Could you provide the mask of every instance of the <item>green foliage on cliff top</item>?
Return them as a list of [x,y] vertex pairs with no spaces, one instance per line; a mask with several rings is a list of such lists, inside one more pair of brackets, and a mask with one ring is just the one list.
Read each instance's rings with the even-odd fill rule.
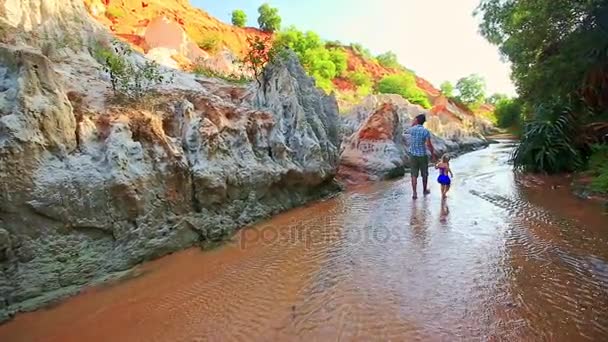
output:
[[359,56],[363,58],[368,60],[372,60],[374,58],[370,50],[362,46],[361,44],[357,43],[354,43],[350,44],[351,49]]
[[390,51],[387,52],[382,54],[381,54],[376,57],[379,63],[383,66],[387,68],[398,69],[404,69],[399,63],[397,57],[397,56],[394,52]]
[[373,85],[373,81],[370,75],[364,70],[358,70],[352,72],[347,75],[347,77],[355,86],[360,87],[365,87],[369,88]]
[[318,86],[329,93],[333,88],[332,80],[337,77],[342,75],[347,69],[347,56],[345,52],[342,48],[327,48],[327,44],[325,44],[317,34],[311,31],[303,32],[292,26],[281,32],[277,36],[276,44],[289,48],[296,53],[308,74],[314,77]]
[[232,24],[238,27],[243,27],[245,26],[247,21],[247,17],[246,13],[242,10],[235,10],[232,12],[232,16],[231,18]]
[[278,9],[271,7],[269,4],[265,3],[258,8],[259,15],[258,20],[259,27],[264,31],[270,32],[274,32],[280,29],[282,20],[278,13]]
[[425,93],[417,87],[414,74],[405,71],[404,73],[385,76],[378,84],[378,92],[386,94],[396,94],[400,95],[412,103],[418,104],[425,108],[431,108],[431,105]]
[[485,99],[485,80],[481,76],[474,74],[461,78],[457,81],[456,88],[458,92],[457,99],[461,102],[470,107],[475,107],[480,105],[484,103]]
[[452,98],[454,95],[454,87],[451,82],[447,81],[444,81],[440,86],[441,93],[446,97],[448,98]]

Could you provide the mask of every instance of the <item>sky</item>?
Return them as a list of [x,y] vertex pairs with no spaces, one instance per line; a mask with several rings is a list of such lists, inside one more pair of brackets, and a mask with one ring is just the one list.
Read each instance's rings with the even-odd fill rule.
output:
[[514,87],[509,77],[510,69],[509,65],[502,61],[497,47],[490,44],[478,33],[478,20],[472,14],[480,0],[305,0],[271,0],[267,1],[245,0],[191,0],[192,4],[208,12],[222,21],[230,22],[231,12],[235,9],[243,9],[248,15],[248,26],[257,26],[257,9],[264,1],[279,9],[283,27],[294,25],[302,31],[311,30],[316,32],[325,40],[339,40],[344,43],[360,43],[369,49],[376,55],[390,50],[396,53],[401,64],[432,83],[437,87],[444,81],[451,81],[454,85],[459,78],[475,73],[485,78],[487,87],[487,94],[500,93],[515,95]]

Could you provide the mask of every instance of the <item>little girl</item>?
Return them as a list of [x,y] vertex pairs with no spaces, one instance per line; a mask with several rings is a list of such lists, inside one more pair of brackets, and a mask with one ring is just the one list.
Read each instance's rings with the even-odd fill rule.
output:
[[454,177],[449,164],[449,156],[446,154],[441,157],[440,163],[439,161],[435,166],[436,169],[439,169],[440,173],[437,180],[440,185],[441,183],[441,188],[442,198],[446,198],[448,192],[450,188],[451,182],[450,175],[452,178]]

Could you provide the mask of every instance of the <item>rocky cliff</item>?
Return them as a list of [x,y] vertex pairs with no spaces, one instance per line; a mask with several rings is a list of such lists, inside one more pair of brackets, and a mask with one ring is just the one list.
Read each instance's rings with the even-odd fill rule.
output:
[[[106,34],[90,21],[81,1],[30,0],[26,2],[4,2],[0,18],[10,31],[0,48],[0,318],[6,318],[10,313],[35,308],[143,261],[196,244],[220,240],[238,228],[267,216],[324,196],[337,189],[333,179],[338,166],[339,132],[336,100],[317,89],[293,55],[266,69],[260,88],[256,84],[240,86],[166,69],[174,77],[174,83],[156,87],[155,95],[142,104],[113,103],[109,80],[89,53],[89,42],[107,38]],[[64,37],[77,31],[80,44],[62,44]],[[41,34],[56,37],[45,41],[32,36]],[[133,63],[143,63],[143,57],[135,54]]]
[[[398,96],[371,96],[339,118],[337,101],[316,88],[293,54],[266,68],[260,82],[240,85],[181,71],[180,59],[201,59],[214,69],[227,73],[234,71],[233,55],[212,55],[200,49],[191,35],[215,30],[232,38],[221,43],[236,55],[248,35],[265,35],[254,29],[233,29],[200,11],[193,11],[187,1],[119,2],[97,1],[63,0],[0,1],[0,320],[17,311],[34,309],[146,260],[190,246],[220,241],[242,226],[338,190],[334,178],[340,165],[340,176],[352,182],[383,179],[402,174],[407,166],[407,137],[402,133],[416,114],[426,113],[438,152],[457,151],[486,144],[479,135],[485,128],[483,121],[449,101],[427,112]],[[109,75],[98,62],[97,50],[118,47],[107,27],[130,44],[137,52],[124,57],[126,62],[141,67],[154,58],[165,65],[159,72],[171,82],[154,86],[143,102],[116,101]],[[433,87],[417,79],[433,98],[442,100]],[[134,13],[116,20],[117,9]],[[199,19],[208,24],[201,29],[194,25]],[[378,77],[389,71],[377,69]]]
[[421,114],[425,114],[427,118],[426,126],[432,133],[432,142],[438,156],[447,153],[456,154],[482,147],[489,144],[481,134],[492,128],[484,119],[471,115],[464,115],[454,118],[453,111],[448,110],[436,112],[428,111],[417,105],[413,105],[399,95],[375,95],[368,97],[359,105],[352,108],[346,115],[342,116],[342,131],[343,141],[341,149],[339,176],[348,182],[353,183],[365,181],[386,179],[405,174],[405,170],[409,165],[409,158],[406,151],[409,144],[409,137],[406,133],[407,128],[411,126],[412,119]]

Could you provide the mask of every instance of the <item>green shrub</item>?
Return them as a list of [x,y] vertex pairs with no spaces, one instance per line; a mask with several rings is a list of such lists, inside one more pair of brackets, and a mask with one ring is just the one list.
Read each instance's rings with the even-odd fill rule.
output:
[[370,60],[374,59],[373,55],[372,54],[369,49],[363,47],[361,44],[357,43],[353,43],[351,44],[350,45],[351,49],[359,56],[365,59]]
[[308,75],[313,76],[320,87],[327,91],[331,90],[334,86],[332,80],[338,76],[343,75],[348,66],[348,60],[346,52],[343,48],[339,47],[335,48],[328,48],[329,44],[324,43],[317,33],[311,31],[303,32],[293,26],[292,25],[278,34],[275,43],[275,45],[291,49],[295,52]]
[[605,168],[601,170],[601,172],[596,176],[595,176],[591,183],[591,189],[592,191],[605,194],[608,193],[608,168]]
[[242,10],[234,10],[232,13],[232,24],[238,27],[243,27],[246,25],[247,17],[246,13]]
[[498,93],[495,93],[490,96],[491,97],[486,98],[485,102],[490,104],[496,106],[500,100],[506,99],[510,98],[507,95]]
[[326,48],[338,48],[343,47],[343,43],[341,41],[337,40],[332,40],[334,41],[327,41],[325,44]]
[[330,49],[329,51],[330,55],[329,56],[330,60],[334,63],[336,71],[336,76],[341,76],[346,70],[348,66],[347,60],[347,56],[344,50],[342,49]]
[[366,87],[371,88],[372,84],[372,79],[370,75],[363,70],[358,70],[353,72],[352,72],[347,76],[350,81],[358,87]]
[[399,63],[397,57],[395,53],[391,51],[381,54],[376,57],[379,64],[387,68],[399,69],[403,69],[403,68]]
[[333,84],[331,80],[342,74],[346,69],[347,66],[346,61],[346,56],[344,52],[336,49],[334,50],[329,50],[324,47],[320,47],[306,51],[301,59],[301,62],[308,74],[314,77],[318,83],[325,84]]
[[198,59],[192,71],[195,74],[211,78],[217,78],[222,79],[228,82],[238,84],[245,84],[252,81],[251,79],[242,74],[238,75],[239,74],[223,74],[212,69],[206,65],[202,59]]
[[315,77],[316,86],[320,88],[326,92],[324,93],[330,94],[335,88],[333,82],[329,79],[313,75],[314,79]]
[[278,34],[275,44],[293,50],[299,58],[308,75],[313,76],[321,87],[325,90],[333,89],[333,83],[331,82],[334,78],[343,74],[347,68],[347,56],[345,51],[341,48],[332,48],[328,49],[319,36],[313,31],[303,32],[292,26]]
[[94,49],[93,55],[102,65],[105,71],[109,74],[113,92],[117,98],[127,100],[140,101],[153,92],[153,87],[166,81],[171,82],[173,79],[167,80],[160,70],[159,65],[153,61],[147,61],[142,65],[132,63],[128,58],[131,53],[129,46],[119,44],[114,47],[114,50],[97,45]]
[[266,3],[262,5],[258,8],[259,17],[258,22],[259,26],[263,31],[272,32],[276,31],[280,29],[282,20],[278,13],[278,9],[270,6],[270,5]]
[[608,145],[593,145],[592,148],[592,153],[589,160],[589,169],[593,177],[594,177],[591,183],[591,189],[596,192],[603,193],[608,193]]
[[208,52],[214,53],[218,51],[219,49],[219,45],[220,41],[218,37],[216,36],[208,36],[204,38],[203,38],[198,45],[200,48]]
[[448,81],[444,81],[440,86],[441,93],[446,97],[448,98],[452,98],[454,95],[454,86]]
[[425,108],[431,108],[431,105],[425,93],[416,86],[415,76],[410,73],[403,73],[386,76],[378,83],[378,92],[386,94],[396,94],[400,95],[412,103],[418,104]]
[[363,85],[358,87],[357,92],[356,92],[359,97],[364,97],[371,94],[373,91],[373,89],[371,85]]
[[[576,133],[573,117],[570,113],[564,113],[555,120],[534,119],[524,125],[520,143],[514,152],[513,158],[514,166],[524,171],[535,172],[557,173],[562,172],[571,172],[580,168],[583,164],[581,155],[574,145],[574,140]],[[553,109],[540,106],[536,108],[535,118],[540,118],[553,116]]]
[[504,128],[510,128],[515,127],[520,125],[522,113],[522,105],[521,101],[517,99],[501,98],[496,103],[495,116],[497,120],[497,126]]
[[458,91],[458,100],[469,107],[474,106],[478,106],[485,101],[485,80],[481,76],[474,74],[461,78],[457,81],[456,88]]
[[263,37],[257,36],[251,36],[247,38],[248,48],[246,55],[241,62],[243,68],[247,69],[254,75],[254,79],[257,81],[259,86],[263,86],[261,76],[267,64],[276,60],[285,58],[287,50],[284,44],[278,41],[273,41],[271,36]]
[[280,44],[294,51],[301,59],[307,51],[320,48],[324,48],[321,38],[315,32],[309,31],[305,33],[292,26],[280,32],[277,36],[277,44]]

